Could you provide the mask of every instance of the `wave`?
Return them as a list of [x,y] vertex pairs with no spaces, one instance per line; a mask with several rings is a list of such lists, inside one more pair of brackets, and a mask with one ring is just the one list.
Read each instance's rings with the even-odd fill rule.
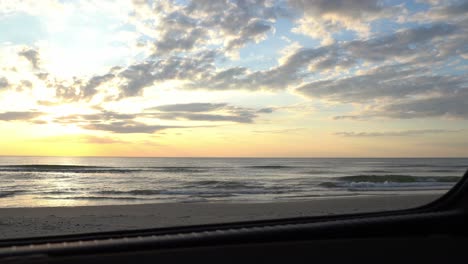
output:
[[0,198],[4,198],[16,196],[17,194],[24,193],[24,191],[22,190],[16,190],[14,191],[0,191]]
[[137,197],[131,197],[113,196],[75,196],[71,197],[71,196],[64,197],[58,196],[60,197],[52,196],[45,196],[40,198],[43,198],[41,199],[61,200],[145,200],[145,199]]
[[[205,181],[198,185],[189,185],[177,188],[164,190],[156,189],[144,189],[122,190],[104,190],[91,192],[91,194],[99,196],[103,195],[106,196],[118,197],[125,196],[135,196],[139,197],[144,196],[179,196],[202,197],[226,197],[240,195],[263,194],[279,194],[295,192],[295,190],[288,187],[274,186],[267,187],[257,186],[247,186],[241,183],[210,181]],[[223,184],[222,188],[219,184]]]
[[140,171],[142,169],[121,168],[117,167],[109,167],[91,166],[69,165],[9,165],[5,166],[0,166],[0,171],[3,172],[60,172],[83,173],[107,173],[105,172],[122,173]]
[[291,168],[295,168],[291,166],[277,165],[259,165],[257,166],[247,166],[243,168],[260,169],[280,169]]
[[138,190],[120,191],[113,190],[105,191],[101,191],[95,192],[96,194],[109,195],[156,195],[161,194],[161,191],[157,190],[145,190],[141,189],[143,190]]
[[336,171],[326,170],[311,170],[302,172],[304,174],[309,174],[313,175],[320,174],[332,174],[337,173]]
[[400,175],[356,175],[354,176],[348,176],[338,177],[338,179],[342,181],[365,182],[423,182],[457,182],[462,178],[458,176],[422,176]]
[[351,191],[358,190],[372,190],[376,191],[393,190],[397,189],[400,190],[417,190],[424,189],[431,190],[448,189],[461,179],[461,177],[455,176],[422,176],[400,175],[357,175],[353,176],[346,176],[335,178],[338,180],[333,182],[329,181],[320,183],[319,186],[327,188],[345,188]]
[[44,192],[40,192],[40,194],[51,195],[62,195],[67,194],[69,195],[76,194],[76,192],[70,191],[48,191]]
[[144,171],[166,172],[169,173],[179,173],[183,172],[194,173],[204,172],[210,170],[208,169],[213,169],[213,167],[148,167],[144,169],[146,170]]
[[0,167],[0,172],[56,172],[79,173],[120,173],[118,174],[141,172],[154,172],[177,173],[196,173],[208,171],[209,167],[116,167],[94,166],[68,165],[5,165]]
[[185,185],[184,187],[189,188],[197,188],[201,187],[206,188],[217,188],[238,189],[242,189],[259,188],[259,186],[245,183],[237,181],[227,181],[209,180],[205,180],[203,181],[199,181],[191,182]]
[[446,173],[450,173],[457,172],[460,170],[454,169],[434,169],[432,170],[428,170],[428,172],[433,172]]
[[455,168],[461,168],[468,169],[468,164],[457,164],[449,165],[443,164],[445,165],[429,164],[385,164],[383,166],[385,167],[389,167],[393,168],[397,167],[398,168],[448,168],[446,167]]
[[391,174],[391,171],[387,170],[368,170],[364,172],[371,173],[388,173],[390,172]]

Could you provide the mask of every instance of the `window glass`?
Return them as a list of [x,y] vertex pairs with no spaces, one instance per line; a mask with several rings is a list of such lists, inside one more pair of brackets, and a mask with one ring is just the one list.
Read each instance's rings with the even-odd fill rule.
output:
[[466,1],[334,1],[266,0],[69,1],[49,0],[48,1],[0,1],[0,239],[254,220],[395,210],[416,207],[437,199],[455,185],[468,167],[468,26]]

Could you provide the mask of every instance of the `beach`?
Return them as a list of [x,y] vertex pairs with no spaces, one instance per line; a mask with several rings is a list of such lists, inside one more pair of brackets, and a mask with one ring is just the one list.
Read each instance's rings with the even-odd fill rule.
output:
[[148,204],[62,207],[12,208],[0,208],[0,239],[49,236],[124,230],[133,230],[155,228],[247,221],[296,217],[346,214],[406,209],[421,206],[437,199],[442,194],[416,194],[408,195],[366,196],[314,198],[309,200],[276,202],[248,203],[213,202],[209,203],[170,203]]

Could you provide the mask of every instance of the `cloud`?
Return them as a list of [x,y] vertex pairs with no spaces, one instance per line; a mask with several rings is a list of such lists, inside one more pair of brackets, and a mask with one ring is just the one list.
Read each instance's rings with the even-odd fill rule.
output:
[[253,123],[258,114],[271,113],[275,110],[272,108],[265,108],[257,110],[255,109],[238,107],[232,106],[225,103],[190,103],[186,104],[179,104],[165,105],[147,109],[148,110],[155,110],[160,112],[158,113],[152,113],[153,116],[162,119],[167,119],[171,120],[180,119],[184,119],[194,121],[210,121],[214,122],[219,121],[225,121],[241,123]]
[[396,57],[408,57],[412,58],[416,55],[420,56],[422,53],[427,52],[436,47],[434,46],[432,41],[436,39],[441,39],[447,36],[463,32],[456,25],[444,23],[435,23],[431,24],[426,24],[413,28],[398,31],[392,34],[367,40],[359,40],[350,42],[344,45],[344,48],[348,51],[350,55],[373,62],[383,61],[390,58],[394,59]]
[[241,89],[248,90],[279,90],[286,89],[289,85],[297,82],[306,77],[309,73],[302,72],[311,61],[324,57],[329,51],[329,46],[315,49],[301,49],[289,55],[284,59],[282,64],[267,70],[259,71],[250,71],[246,68],[242,67],[231,68],[216,72],[211,71],[205,74],[203,79],[193,81],[187,88],[192,89],[225,90],[237,90]]
[[0,121],[17,121],[28,120],[33,119],[42,115],[44,114],[40,112],[25,112],[17,111],[13,111],[11,112],[6,112],[0,113]]
[[108,124],[106,123],[93,124],[83,125],[82,128],[90,130],[99,130],[111,132],[116,133],[130,134],[131,133],[147,133],[151,134],[155,132],[170,128],[180,128],[177,126],[173,126],[153,125],[149,125],[142,123],[132,121],[130,122],[112,122]]
[[94,76],[90,79],[87,82],[87,83],[80,87],[80,96],[84,98],[90,98],[94,96],[98,91],[95,89],[98,87],[102,84],[103,84],[111,80],[115,77],[113,74],[109,73],[104,75],[98,76]]
[[382,105],[372,105],[363,111],[355,115],[337,116],[333,119],[340,120],[346,119],[359,120],[365,120],[375,118],[411,119],[416,118],[445,118],[468,119],[468,88],[464,88],[462,89],[450,91],[445,94],[441,94],[431,97],[412,99],[407,99],[391,101]]
[[247,111],[243,112],[239,112],[234,115],[209,114],[184,113],[168,113],[156,114],[155,116],[161,119],[167,119],[171,120],[178,119],[184,119],[192,121],[226,121],[242,123],[253,123],[253,119],[258,116],[254,114]]
[[36,102],[38,105],[47,106],[53,106],[60,105],[60,103],[58,102],[49,101],[45,100],[39,100]]
[[68,102],[83,100],[83,99],[88,100],[93,99],[91,98],[100,92],[97,89],[98,87],[107,83],[111,81],[115,78],[115,75],[111,73],[106,73],[108,74],[94,76],[88,79],[84,79],[74,78],[72,83],[64,81],[60,81],[55,79],[51,80],[46,80],[49,87],[54,87],[56,90],[56,96]]
[[140,95],[143,88],[153,85],[154,81],[181,80],[190,79],[206,75],[208,71],[213,69],[213,65],[216,55],[216,51],[203,51],[205,52],[200,52],[190,57],[172,56],[166,59],[161,59],[154,61],[147,61],[130,66],[119,73],[118,76],[124,79],[124,83],[119,87],[124,97]]
[[441,117],[468,119],[468,88],[458,90],[435,97],[418,99],[399,102],[391,103],[380,108],[363,113],[364,116],[378,116],[402,119],[418,118]]
[[8,79],[7,79],[4,77],[0,77],[0,89],[5,88],[7,88],[9,86],[9,82]]
[[351,74],[346,74],[342,77],[334,77],[322,80],[305,83],[295,90],[299,93],[310,98],[318,98],[341,103],[356,103],[364,110],[357,114],[346,114],[334,117],[336,120],[343,119],[363,120],[376,117],[403,118],[447,117],[456,118],[466,118],[466,113],[463,109],[466,105],[463,100],[466,100],[466,92],[468,85],[468,75],[447,70],[447,63],[451,60],[463,58],[461,51],[457,48],[465,42],[464,32],[458,25],[439,23],[429,25],[423,25],[391,34],[363,41],[361,40],[332,45],[337,52],[327,52],[324,59],[333,63],[313,64],[313,68],[318,71],[331,66],[345,57],[351,64],[362,65],[363,61],[371,65],[378,65],[368,69],[361,69]]
[[19,52],[18,55],[22,56],[28,60],[32,65],[34,69],[39,69],[39,64],[40,60],[39,58],[39,54],[36,50],[32,49],[26,49],[24,50]]
[[273,113],[275,110],[275,108],[269,107],[268,108],[264,108],[257,110],[257,113]]
[[54,122],[61,124],[75,124],[82,128],[89,130],[98,130],[124,134],[135,133],[154,133],[162,130],[176,128],[211,127],[205,125],[188,126],[186,122],[182,125],[175,125],[153,124],[155,119],[164,120],[179,121],[177,120],[219,122],[253,123],[255,118],[262,114],[271,113],[275,110],[271,108],[256,109],[232,106],[225,103],[189,103],[185,104],[179,104],[163,105],[146,109],[144,111],[136,113],[124,113],[102,110],[100,112],[91,114],[78,114],[56,117]]
[[355,115],[342,115],[338,116],[334,116],[333,119],[336,120],[366,120],[367,118],[363,116]]
[[465,16],[468,11],[468,1],[464,0],[460,1],[457,1],[454,3],[450,5],[444,6],[438,10],[437,11],[448,16],[456,16],[460,15]]
[[110,144],[123,143],[128,144],[129,142],[111,138],[109,137],[88,136],[84,136],[79,139],[80,142],[82,142],[90,144]]
[[297,88],[298,92],[309,97],[322,98],[343,103],[365,102],[371,100],[382,98],[400,98],[435,93],[447,93],[465,87],[468,81],[466,76],[432,75],[429,69],[413,69],[407,65],[396,64],[398,65],[383,66],[364,74],[346,78],[312,82]]
[[465,19],[468,11],[468,1],[464,0],[459,1],[442,1],[430,3],[432,5],[430,9],[421,11],[416,13],[411,16],[407,17],[406,20],[411,21],[423,22],[432,21],[448,21],[453,22]]
[[[145,125],[142,123],[136,124],[135,121],[141,118],[148,119],[153,119],[176,120],[182,119],[192,121],[204,121],[219,122],[224,121],[242,123],[253,123],[255,118],[262,114],[272,113],[275,109],[271,108],[254,109],[234,106],[223,103],[189,103],[187,104],[179,104],[163,105],[146,109],[142,112],[138,113],[121,113],[103,110],[98,113],[92,114],[79,114],[62,116],[55,119],[55,122],[65,124],[73,123],[82,125],[87,128],[104,128],[109,126],[102,126],[97,124],[113,123],[114,125],[128,123],[128,124]],[[149,130],[152,126],[147,126]],[[87,126],[91,124],[93,126]]]
[[153,44],[155,55],[162,56],[175,52],[183,52],[196,50],[201,45],[221,45],[228,52],[242,48],[246,43],[259,41],[265,38],[266,34],[274,29],[272,25],[278,17],[286,17],[289,13],[288,9],[281,1],[249,0],[198,0],[182,2],[178,1],[148,3],[139,1],[135,5],[136,12],[131,20],[148,36],[154,39]]
[[416,136],[430,134],[442,134],[458,132],[461,130],[456,130],[434,129],[426,129],[424,130],[412,130],[396,131],[374,132],[336,132],[335,135],[347,137],[397,137]]
[[137,118],[140,114],[133,114],[119,113],[111,111],[107,111],[103,110],[103,111],[93,114],[79,114],[62,116],[55,119],[56,122],[61,123],[86,123],[84,124],[93,123],[99,123],[107,121],[107,122],[111,121],[118,122],[127,122]]
[[216,110],[221,109],[227,106],[227,104],[225,103],[189,103],[185,104],[177,104],[165,105],[154,107],[146,110],[158,110],[164,112],[204,112]]
[[455,51],[449,52],[442,57],[438,54],[431,54],[438,50],[438,46],[433,45],[431,41],[455,34],[460,34],[459,28],[454,25],[439,23],[441,24],[426,25],[396,32],[392,34],[381,36],[366,40],[353,41],[314,48],[303,48],[293,51],[280,60],[281,64],[268,70],[260,71],[251,71],[241,67],[231,68],[216,72],[207,72],[202,80],[194,80],[190,87],[217,90],[230,90],[235,89],[258,90],[262,89],[271,90],[284,89],[309,77],[327,73],[331,69],[349,69],[363,63],[382,63],[387,61],[419,59],[437,56],[437,61],[456,55]]
[[[406,12],[404,5],[390,6],[385,1],[369,0],[358,1],[322,0],[201,0],[159,2],[136,1],[131,14],[124,14],[128,28],[136,27],[139,45],[149,45],[152,49],[125,58],[120,65],[91,76],[78,76],[68,79],[60,79],[44,70],[29,72],[30,79],[18,75],[29,75],[18,68],[0,79],[0,87],[47,87],[55,92],[56,99],[46,98],[38,103],[45,106],[57,103],[80,101],[109,101],[145,95],[145,89],[161,89],[169,81],[177,81],[179,90],[202,89],[206,91],[244,90],[253,91],[294,91],[310,99],[323,99],[329,102],[351,104],[357,109],[351,113],[342,113],[334,119],[368,119],[376,117],[397,118],[414,118],[437,117],[465,118],[467,75],[456,68],[465,62],[468,57],[466,24],[468,20],[463,18],[466,2],[437,3],[428,10],[424,10],[427,19],[416,23],[398,24],[383,28],[384,34],[371,34],[371,28],[380,29],[380,25],[371,23],[384,18],[393,18]],[[130,122],[129,130],[145,126],[151,131],[151,126],[142,122],[151,119],[251,123],[264,114],[272,113],[276,108],[252,109],[232,106],[228,104],[193,103],[159,106],[141,113],[121,113],[106,111],[94,114],[59,117],[56,122],[76,122],[102,129],[123,122]],[[295,25],[296,31],[323,40],[322,46],[317,47],[315,41],[300,41],[304,47],[298,47],[296,42],[279,54],[277,64],[261,70],[254,69],[251,62],[237,61],[231,56],[250,43],[256,43],[271,35],[273,41],[290,23],[280,24],[279,18],[286,18]],[[13,62],[23,56],[37,69],[49,62],[35,48],[13,47]],[[334,41],[335,33],[356,39],[351,41]],[[299,42],[297,36],[289,34],[289,38]]]
[[[107,91],[106,87],[118,87],[120,94],[117,99],[128,97],[141,96],[145,88],[152,87],[158,90],[158,84],[173,80],[184,81],[178,89],[231,90],[283,90],[302,83],[312,77],[320,78],[330,76],[329,71],[345,72],[360,67],[364,64],[403,63],[411,64],[415,67],[419,65],[428,64],[439,65],[443,61],[454,56],[463,55],[462,47],[465,40],[459,26],[445,23],[435,23],[398,31],[394,33],[365,40],[350,41],[316,48],[302,48],[289,50],[279,61],[279,65],[266,70],[253,71],[245,67],[218,68],[215,61],[224,57],[223,52],[219,50],[198,50],[189,55],[183,54],[176,54],[159,57],[151,56],[142,62],[138,62],[127,67],[115,67],[106,74],[94,76],[88,79],[75,79],[72,83],[48,78],[48,86],[55,88],[57,96],[67,101],[88,100],[100,92],[97,88],[101,87],[102,92]],[[318,85],[319,87],[337,85],[341,82],[359,81],[360,76],[346,80],[338,79],[307,83],[303,84],[298,91],[310,96],[309,90]],[[400,70],[400,75],[405,74]]]
[[343,30],[348,30],[356,32],[361,36],[367,36],[370,32],[370,22],[380,19],[392,17],[399,13],[404,12],[404,9],[400,6],[386,6],[383,1],[373,0],[349,0],[345,1],[339,0],[289,0],[288,2],[299,12],[303,12],[303,16],[298,20],[297,25],[293,31],[297,33],[301,33],[322,40],[322,44],[329,44],[334,43],[333,34]]

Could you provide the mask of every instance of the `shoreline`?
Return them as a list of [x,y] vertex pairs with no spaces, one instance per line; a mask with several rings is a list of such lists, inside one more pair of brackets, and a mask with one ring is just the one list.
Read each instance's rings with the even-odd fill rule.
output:
[[12,208],[0,208],[0,239],[46,236],[125,230],[132,230],[154,228],[208,224],[275,219],[310,216],[320,216],[372,212],[408,209],[424,205],[439,198],[442,194],[413,194],[409,195],[363,196],[349,197],[332,197],[304,200],[294,200],[274,202],[246,203],[233,202],[183,203],[160,203],[148,204],[58,207]]

